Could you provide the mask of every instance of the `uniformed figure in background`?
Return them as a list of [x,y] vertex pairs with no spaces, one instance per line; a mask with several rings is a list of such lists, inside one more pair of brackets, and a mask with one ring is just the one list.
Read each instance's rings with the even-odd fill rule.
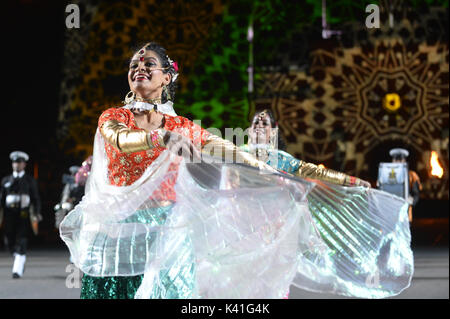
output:
[[29,157],[26,153],[19,151],[15,151],[10,154],[10,158],[12,162],[13,173],[3,178],[1,182],[1,207],[4,217],[4,225],[5,245],[14,257],[12,273],[13,278],[18,278],[22,277],[25,267],[27,246],[31,227],[31,220],[42,220],[41,212],[41,203],[36,180],[32,176],[25,174],[25,168]]
[[[61,223],[64,218],[81,200],[85,193],[85,188],[87,180],[89,176],[92,164],[92,156],[90,156],[82,163],[81,167],[75,166],[71,166],[69,169],[71,173],[71,176],[65,175],[63,177],[63,184],[65,184],[62,195],[60,204],[55,205],[55,226],[58,230]],[[72,262],[72,256],[70,256],[70,262]]]
[[74,206],[76,206],[81,200],[85,193],[85,189],[87,181],[89,177],[92,165],[92,159],[93,159],[92,155],[90,155],[82,162],[81,166],[75,175],[75,182],[77,186],[72,190],[71,195],[73,199],[74,197]]
[[[422,190],[422,186],[419,177],[417,173],[410,169],[409,169],[408,173],[409,177],[409,194],[408,203],[410,204],[409,209],[409,221],[412,222],[412,207],[418,203],[420,196],[420,191]],[[407,157],[409,156],[409,152],[407,150],[400,148],[393,148],[389,153],[392,158],[392,162],[395,163],[399,162],[400,163],[407,163]]]
[[71,166],[69,169],[71,175],[64,174],[62,180],[64,186],[63,189],[60,202],[55,206],[55,228],[59,229],[59,225],[68,212],[76,205],[79,200],[74,194],[78,186],[75,180],[75,176],[80,168],[79,166]]

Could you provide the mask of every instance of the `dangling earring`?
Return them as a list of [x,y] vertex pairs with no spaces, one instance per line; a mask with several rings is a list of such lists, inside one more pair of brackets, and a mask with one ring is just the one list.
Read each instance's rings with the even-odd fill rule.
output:
[[128,104],[129,104],[134,101],[136,96],[134,92],[132,91],[130,91],[130,93],[129,91],[125,97],[125,101],[124,99],[123,103]]
[[163,90],[163,91],[166,95],[167,100],[171,100],[171,98],[168,87],[166,86],[168,85],[164,85]]

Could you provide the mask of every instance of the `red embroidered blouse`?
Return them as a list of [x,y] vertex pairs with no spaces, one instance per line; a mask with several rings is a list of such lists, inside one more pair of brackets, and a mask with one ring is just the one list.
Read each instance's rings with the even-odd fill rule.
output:
[[[143,151],[128,153],[121,152],[109,143],[105,141],[105,149],[109,161],[108,166],[108,177],[111,184],[117,186],[123,186],[130,185],[140,178],[146,169],[166,148],[158,147]],[[164,113],[165,123],[163,129],[170,131],[174,131],[192,140],[195,145],[204,145],[210,133],[191,121],[181,116],[171,116]],[[166,180],[161,185],[152,195],[151,198],[160,201],[167,200],[176,201],[176,195],[174,190],[174,186],[176,182],[178,165],[173,162],[169,167]],[[125,124],[131,129],[140,129],[136,124],[133,113],[129,110],[124,108],[110,108],[103,112],[99,118],[98,125],[99,129],[106,121],[115,120]]]

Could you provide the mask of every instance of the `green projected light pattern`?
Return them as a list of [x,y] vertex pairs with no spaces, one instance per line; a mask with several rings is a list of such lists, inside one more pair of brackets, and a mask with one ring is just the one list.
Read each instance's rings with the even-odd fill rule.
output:
[[[251,109],[248,97],[248,79],[249,43],[247,39],[247,31],[251,15],[253,15],[254,41],[254,58],[255,64],[254,83],[258,78],[258,67],[281,64],[278,52],[286,50],[295,50],[295,45],[286,46],[292,39],[292,34],[300,32],[312,24],[321,25],[322,9],[322,1],[314,0],[307,0],[302,3],[277,0],[275,1],[231,1],[227,3],[221,20],[211,32],[208,43],[198,57],[193,68],[185,75],[190,80],[187,86],[177,94],[176,107],[179,114],[192,119],[201,119],[204,127],[216,127],[222,129],[226,127],[248,127]],[[366,5],[375,1],[362,1],[357,3],[349,0],[331,1],[327,11],[327,20],[330,25],[356,19],[362,19]],[[308,59],[308,53],[303,50],[297,56],[300,61]]]

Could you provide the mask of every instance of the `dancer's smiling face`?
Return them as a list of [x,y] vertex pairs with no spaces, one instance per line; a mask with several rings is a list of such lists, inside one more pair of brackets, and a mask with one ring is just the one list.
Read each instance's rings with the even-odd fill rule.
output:
[[252,144],[267,144],[270,142],[271,130],[272,132],[271,120],[269,114],[263,112],[255,115],[252,122],[251,128],[249,133]]
[[164,73],[159,57],[155,52],[150,50],[140,49],[134,55],[129,64],[128,81],[131,91],[135,92],[136,95],[145,99],[156,99],[161,98],[162,91],[164,86],[169,84],[172,76],[168,73]]

